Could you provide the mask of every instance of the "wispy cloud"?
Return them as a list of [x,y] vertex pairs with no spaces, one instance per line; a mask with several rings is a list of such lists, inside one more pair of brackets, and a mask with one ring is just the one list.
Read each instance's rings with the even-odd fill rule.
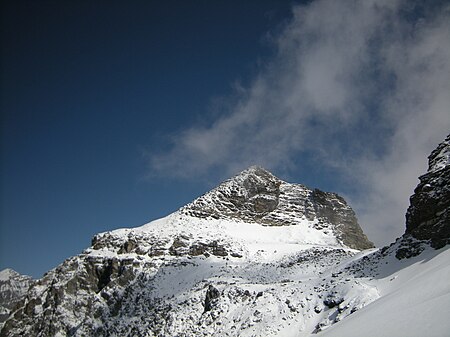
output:
[[426,156],[450,130],[450,6],[444,2],[421,2],[394,0],[352,1],[316,0],[308,5],[294,7],[292,20],[275,39],[277,51],[276,55],[247,88],[238,90],[229,110],[209,125],[194,125],[172,138],[172,148],[167,152],[150,155],[151,173],[182,177],[201,176],[215,169],[229,175],[252,164],[259,164],[274,170],[294,170],[299,156],[308,152],[322,165],[330,167],[358,188],[348,197],[357,210],[361,221],[370,238],[379,244],[388,242],[404,230],[404,214],[418,177],[426,168]]

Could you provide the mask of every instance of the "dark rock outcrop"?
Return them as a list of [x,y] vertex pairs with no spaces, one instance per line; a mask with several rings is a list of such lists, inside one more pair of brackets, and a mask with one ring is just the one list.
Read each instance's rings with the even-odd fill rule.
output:
[[406,230],[405,235],[410,235],[415,238],[421,240],[430,240],[431,245],[435,248],[441,248],[450,243],[450,134],[429,156],[429,163],[428,172],[419,178],[420,182],[415,189],[414,194],[410,199],[410,204],[406,216]]
[[211,285],[209,285],[205,297],[204,308],[204,312],[210,311],[211,310],[215,299],[216,299],[220,297],[220,292],[218,289]]

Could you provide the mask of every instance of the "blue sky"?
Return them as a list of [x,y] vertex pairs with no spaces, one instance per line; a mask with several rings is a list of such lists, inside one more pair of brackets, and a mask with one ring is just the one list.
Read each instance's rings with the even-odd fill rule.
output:
[[283,179],[343,194],[356,210],[366,233],[378,244],[387,243],[403,232],[405,211],[418,176],[426,170],[426,156],[450,131],[450,45],[450,10],[446,1],[337,1],[323,0],[300,2],[268,1],[167,1],[97,2],[77,1],[2,1],[1,26],[1,178],[0,269],[8,267],[36,277],[87,247],[93,234],[117,228],[137,226],[170,213],[238,171],[254,164],[265,166]]

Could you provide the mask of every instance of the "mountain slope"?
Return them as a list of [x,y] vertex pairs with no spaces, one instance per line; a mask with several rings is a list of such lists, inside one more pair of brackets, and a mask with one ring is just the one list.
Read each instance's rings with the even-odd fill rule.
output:
[[338,337],[342,336],[351,337],[388,337],[395,336],[420,337],[424,336],[431,337],[438,337],[447,336],[450,330],[450,322],[448,318],[450,299],[450,249],[445,248],[440,250],[427,249],[418,256],[405,260],[397,261],[393,254],[387,260],[390,270],[381,278],[377,279],[374,283],[380,293],[380,298],[331,328],[317,335],[327,337]]
[[387,248],[374,249],[358,225],[354,213],[341,197],[334,194],[309,189],[302,185],[283,182],[264,169],[257,167],[249,168],[171,215],[137,228],[121,229],[96,235],[92,241],[92,246],[79,255],[70,258],[34,283],[16,307],[0,332],[0,336],[279,336],[287,337],[326,336],[444,336],[450,329],[450,324],[445,315],[450,304],[450,272],[448,222],[448,180],[450,144],[448,137],[430,157],[430,170],[421,179],[408,209],[406,233]]
[[309,189],[304,186],[283,182],[262,168],[252,167],[167,217],[133,229],[123,229],[95,235],[91,247],[78,256],[69,259],[36,282],[1,332],[2,336],[32,335],[39,336],[60,336],[113,335],[121,336],[226,335],[242,336],[261,335],[276,335],[297,325],[291,332],[315,330],[317,323],[328,326],[332,321],[324,312],[323,298],[330,298],[328,305],[332,306],[334,293],[356,292],[346,309],[338,315],[342,318],[377,298],[376,290],[354,281],[353,288],[338,281],[333,273],[335,266],[358,253],[353,247],[372,247],[357,223],[354,213],[341,197],[334,194]]

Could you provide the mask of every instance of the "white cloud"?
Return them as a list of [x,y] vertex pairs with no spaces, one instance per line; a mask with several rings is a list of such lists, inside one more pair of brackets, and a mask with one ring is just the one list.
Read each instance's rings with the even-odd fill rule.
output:
[[404,231],[404,216],[409,196],[417,183],[417,178],[426,168],[426,157],[450,130],[450,9],[448,5],[429,2],[433,7],[422,9],[413,1],[352,1],[317,0],[306,6],[293,7],[293,19],[277,38],[277,55],[261,72],[248,88],[239,91],[230,110],[208,126],[193,126],[173,138],[172,148],[168,153],[153,154],[149,162],[153,173],[185,177],[200,176],[213,169],[223,170],[226,176],[255,163],[276,170],[295,169],[295,159],[303,153],[315,153],[321,164],[332,167],[359,188],[348,197],[357,210],[361,222],[370,238],[378,244],[385,244]]

